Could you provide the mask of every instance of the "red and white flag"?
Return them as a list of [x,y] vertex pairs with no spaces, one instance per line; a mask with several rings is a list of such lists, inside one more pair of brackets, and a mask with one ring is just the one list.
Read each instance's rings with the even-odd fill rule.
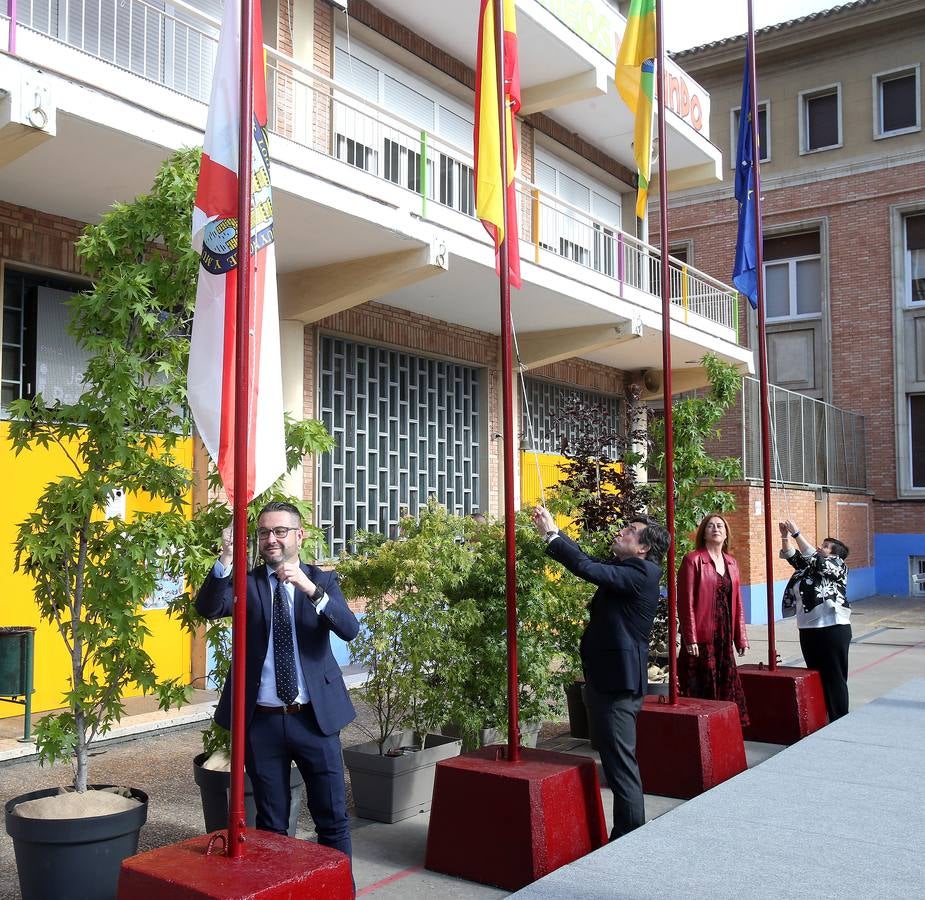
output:
[[[240,0],[226,0],[213,82],[199,180],[192,220],[193,247],[200,252],[200,268],[188,370],[188,400],[200,436],[218,468],[226,491],[231,499],[234,491],[234,369],[237,293],[238,233],[237,207],[240,100]],[[253,90],[251,226],[252,267],[250,297],[253,333],[246,374],[249,386],[248,429],[247,501],[268,488],[286,469],[274,231],[266,133],[267,111],[261,7],[258,1],[253,8]]]

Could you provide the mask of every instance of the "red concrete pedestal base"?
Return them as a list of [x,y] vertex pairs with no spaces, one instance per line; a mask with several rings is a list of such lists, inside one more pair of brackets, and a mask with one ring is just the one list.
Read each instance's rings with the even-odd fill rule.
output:
[[506,747],[494,746],[437,763],[426,853],[426,866],[431,870],[514,891],[602,846],[608,839],[595,763],[592,759],[551,752],[522,748],[520,761],[512,764],[505,759]]
[[826,725],[828,721],[821,678],[818,672],[804,668],[788,667],[771,670],[761,665],[742,665],[738,670],[745,694],[751,724],[744,731],[745,738],[749,740],[789,745]]
[[744,771],[747,765],[738,708],[733,702],[678,697],[676,704],[669,704],[666,697],[648,696],[637,719],[637,755],[643,787],[646,793],[689,799]]
[[354,895],[350,860],[345,854],[324,846],[263,831],[246,830],[245,853],[233,860],[218,849],[207,857],[206,848],[211,835],[201,836],[131,857],[123,862],[118,885],[118,900],[254,900],[294,900],[298,898],[324,898],[328,900],[350,900]]

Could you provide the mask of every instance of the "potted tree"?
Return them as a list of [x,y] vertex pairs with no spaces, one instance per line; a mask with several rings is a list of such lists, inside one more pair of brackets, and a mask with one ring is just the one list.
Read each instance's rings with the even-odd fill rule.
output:
[[[107,794],[89,776],[90,745],[118,721],[123,711],[122,694],[132,685],[157,696],[162,709],[185,702],[190,688],[176,680],[159,679],[144,645],[148,632],[142,606],[163,577],[180,579],[188,530],[187,511],[191,474],[177,456],[179,442],[189,436],[189,422],[183,413],[188,328],[192,312],[197,261],[189,242],[190,204],[198,167],[198,151],[183,151],[164,163],[150,193],[110,211],[77,242],[77,253],[94,285],[71,300],[73,336],[88,354],[83,393],[75,403],[48,402],[40,395],[11,403],[10,439],[17,454],[40,448],[58,448],[68,472],[46,486],[29,517],[19,525],[15,545],[15,567],[32,577],[38,614],[58,630],[70,659],[70,684],[63,711],[46,716],[36,727],[36,747],[41,763],[73,762],[73,789],[63,795],[56,787],[11,799],[6,805],[6,827],[14,842],[23,897],[113,897],[121,859],[137,850],[138,832],[146,817],[146,795],[129,787]],[[148,498],[160,511],[137,512],[130,520],[105,515],[113,495],[119,491]],[[52,821],[33,817],[50,805]]]
[[[461,734],[465,750],[506,739],[508,721],[505,570],[506,556],[503,524],[491,521],[473,527],[468,543],[472,562],[463,579],[447,587],[448,623],[452,664],[440,667],[436,682],[445,706],[446,732]],[[518,695],[521,741],[525,746],[535,746],[542,721],[561,712],[562,701],[553,667],[558,642],[549,622],[557,586],[549,577],[547,561],[526,511],[517,514],[515,529],[516,576],[518,624]]]
[[444,714],[436,674],[452,658],[448,633],[449,611],[445,595],[447,588],[460,581],[471,566],[472,555],[464,535],[464,522],[431,502],[418,518],[403,519],[398,540],[386,540],[380,535],[366,532],[357,536],[356,553],[342,560],[338,569],[345,597],[366,600],[360,635],[351,643],[351,659],[368,670],[365,685],[354,690],[355,697],[373,709],[376,727],[368,731],[371,741],[343,749],[358,816],[391,823],[430,809],[436,762],[459,754],[461,741],[431,731]]

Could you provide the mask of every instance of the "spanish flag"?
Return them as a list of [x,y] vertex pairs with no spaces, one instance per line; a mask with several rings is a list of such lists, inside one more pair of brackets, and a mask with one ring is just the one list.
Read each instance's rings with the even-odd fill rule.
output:
[[655,0],[632,0],[627,18],[627,25],[620,45],[615,72],[615,82],[621,97],[635,116],[634,142],[633,147],[638,173],[636,216],[641,219],[645,217],[648,190],[651,173],[652,139],[652,114],[654,102],[654,58],[657,54],[656,41],[656,21]]
[[[506,201],[509,236],[507,247],[510,284],[515,287],[521,287],[518,220],[516,205],[515,178],[518,159],[518,144],[515,129],[514,117],[521,105],[515,12],[515,0],[481,0],[476,79],[474,136],[476,211],[496,246],[496,269],[500,275],[500,245],[505,239],[503,205]],[[495,2],[503,3],[504,57],[504,92],[507,105],[506,120],[506,141],[507,185],[502,187],[501,166],[501,145],[498,100],[495,31]]]

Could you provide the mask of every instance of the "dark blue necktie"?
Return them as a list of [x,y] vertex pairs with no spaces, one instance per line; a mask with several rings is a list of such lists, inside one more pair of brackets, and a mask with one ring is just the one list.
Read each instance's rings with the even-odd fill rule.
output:
[[276,691],[279,698],[286,706],[293,703],[298,694],[298,683],[296,673],[291,621],[288,605],[281,582],[277,580],[273,598],[272,615],[273,642],[276,684]]

